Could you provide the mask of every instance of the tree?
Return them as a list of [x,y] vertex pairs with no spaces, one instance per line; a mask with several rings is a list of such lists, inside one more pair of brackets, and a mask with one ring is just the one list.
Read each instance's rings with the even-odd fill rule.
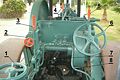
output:
[[107,10],[108,4],[108,0],[101,0],[102,7],[103,9],[102,20],[107,21]]
[[3,0],[3,4],[4,3],[8,0]]
[[101,0],[101,4],[103,9],[102,20],[107,21],[107,9],[109,5],[111,6],[115,6],[116,4],[116,0]]
[[[54,0],[53,1],[53,5],[55,5],[59,0]],[[64,0],[60,0],[60,2],[63,3],[64,3]]]

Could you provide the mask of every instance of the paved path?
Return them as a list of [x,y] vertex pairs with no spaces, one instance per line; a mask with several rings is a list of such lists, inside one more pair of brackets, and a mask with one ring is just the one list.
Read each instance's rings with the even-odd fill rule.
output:
[[[120,42],[116,41],[108,41],[107,45],[103,52],[103,55],[109,55],[111,49],[112,51],[113,49],[113,64],[110,64],[104,65],[105,71],[106,80],[116,80],[117,76],[118,68],[119,59],[120,55]],[[104,63],[108,63],[109,62],[109,58],[108,57],[104,57],[103,59]]]
[[[29,30],[29,27],[28,26],[20,25],[16,25],[16,19],[0,19],[0,64],[8,62],[10,62],[10,61],[9,59],[5,59],[3,56],[5,55],[5,51],[8,51],[9,57],[10,55],[12,59],[16,61],[21,52],[22,49],[24,45],[23,42],[24,37],[27,35]],[[21,23],[28,24],[29,24],[29,20],[31,8],[33,6],[28,6],[27,4],[27,11],[22,18],[20,18]],[[4,36],[5,30],[8,30],[8,34],[11,35],[23,36],[23,37],[9,36]]]
[[19,58],[21,54],[24,47],[24,40],[23,39],[15,38],[10,38],[6,40],[5,40],[1,43],[0,44],[0,64],[2,64],[11,63],[12,61],[8,58],[3,57],[7,55],[6,54],[5,52],[7,51],[7,54],[14,62],[19,61]]
[[[0,19],[0,43],[5,40],[12,37],[13,38],[15,37],[11,36],[7,37],[4,36],[5,30],[8,30],[8,34],[12,35],[25,36],[26,36],[29,30],[29,27],[27,26],[20,25],[16,25],[16,21],[18,20],[15,19]],[[32,5],[30,7],[27,3],[27,8],[26,9],[27,11],[22,18],[20,18],[21,23],[28,24],[29,24],[29,19],[31,11]]]

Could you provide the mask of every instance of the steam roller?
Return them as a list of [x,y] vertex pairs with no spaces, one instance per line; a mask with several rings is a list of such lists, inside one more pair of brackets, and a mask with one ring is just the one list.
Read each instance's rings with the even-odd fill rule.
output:
[[[29,28],[29,32],[24,41],[25,46],[24,48],[24,52],[25,64],[24,64],[17,62],[6,64],[0,66],[0,72],[8,75],[4,78],[0,78],[0,80],[105,80],[104,70],[103,66],[103,62],[101,56],[101,51],[104,47],[106,43],[106,36],[104,31],[101,26],[96,23],[97,19],[94,18],[88,19],[85,17],[81,18],[79,15],[79,11],[77,15],[69,6],[69,0],[66,3],[63,12],[59,13],[59,17],[52,17],[52,0],[46,1],[48,0],[36,0],[33,5],[31,12],[30,19]],[[102,35],[103,39],[103,40],[99,39]],[[99,33],[96,32],[96,29],[99,30]],[[78,3],[78,10],[80,5]],[[99,43],[102,41],[102,42],[101,46]]]

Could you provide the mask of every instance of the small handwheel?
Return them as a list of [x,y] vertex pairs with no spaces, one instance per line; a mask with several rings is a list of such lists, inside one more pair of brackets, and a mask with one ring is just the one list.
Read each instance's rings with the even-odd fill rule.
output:
[[24,40],[24,44],[25,46],[30,48],[31,47],[34,45],[34,40],[31,38],[27,38]]
[[8,64],[0,65],[0,80],[25,80],[23,79],[26,75],[27,71],[27,67],[25,65],[18,63],[10,63],[12,64]]
[[[101,52],[101,49],[105,46],[106,42],[106,35],[103,29],[97,24],[93,22],[89,22],[87,23],[86,23],[79,27],[74,31],[73,37],[73,41],[75,46],[78,51],[88,56],[92,56],[97,54]],[[103,39],[103,44],[100,46],[99,47],[98,38],[101,36],[103,36],[104,40]],[[100,32],[99,33],[95,32],[95,30],[93,29],[97,28]]]

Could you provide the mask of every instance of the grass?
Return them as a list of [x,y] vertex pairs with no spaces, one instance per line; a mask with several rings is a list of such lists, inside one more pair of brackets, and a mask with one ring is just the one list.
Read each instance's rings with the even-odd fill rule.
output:
[[[107,9],[107,17],[108,21],[113,20],[114,24],[114,26],[109,27],[106,32],[107,38],[108,40],[119,41],[120,41],[120,14],[119,14],[114,11],[112,11],[112,8],[108,8],[110,9]],[[102,10],[98,10],[94,12],[91,16],[97,18],[101,19],[102,18],[103,10],[102,8]],[[109,24],[109,22],[101,22],[103,21],[97,23],[100,24],[103,28],[104,30]],[[94,8],[91,9],[94,10]]]

